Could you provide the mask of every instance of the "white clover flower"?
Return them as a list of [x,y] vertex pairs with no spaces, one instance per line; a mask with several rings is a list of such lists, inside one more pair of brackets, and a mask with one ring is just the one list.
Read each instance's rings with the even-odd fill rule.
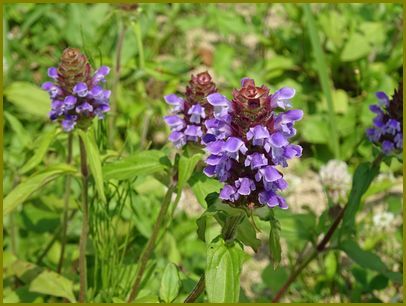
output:
[[390,212],[383,211],[378,213],[373,216],[373,223],[377,230],[386,230],[390,228],[393,224],[393,222],[395,218],[394,214]]
[[322,185],[324,186],[329,197],[335,203],[346,198],[347,194],[351,187],[352,178],[348,170],[348,166],[344,161],[336,160],[330,160],[325,166],[321,167],[319,174]]

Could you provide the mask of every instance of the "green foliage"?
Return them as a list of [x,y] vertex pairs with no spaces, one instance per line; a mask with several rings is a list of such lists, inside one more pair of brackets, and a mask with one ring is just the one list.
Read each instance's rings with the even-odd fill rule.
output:
[[168,263],[164,271],[162,276],[159,294],[162,301],[166,303],[170,303],[175,299],[179,292],[180,288],[180,279],[177,267],[172,263]]
[[77,171],[71,166],[62,164],[49,167],[34,174],[15,187],[3,200],[3,215],[5,216],[14,210],[20,205],[24,203],[34,192],[39,190],[43,187],[50,182],[63,175],[69,174],[73,174]]
[[241,246],[237,242],[230,245],[226,244],[221,238],[216,240],[207,245],[207,265],[205,275],[206,288],[209,302],[212,303],[222,303],[227,302],[234,303],[239,301],[240,287],[240,275],[245,256]]

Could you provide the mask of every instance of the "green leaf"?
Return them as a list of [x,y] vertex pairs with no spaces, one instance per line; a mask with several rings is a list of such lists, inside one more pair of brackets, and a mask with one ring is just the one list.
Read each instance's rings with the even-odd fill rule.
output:
[[36,277],[31,283],[29,287],[30,291],[44,294],[53,296],[62,297],[67,299],[72,303],[76,302],[73,290],[73,282],[52,271],[44,271]]
[[375,165],[373,166],[369,163],[361,163],[356,169],[354,174],[351,192],[348,201],[347,207],[344,214],[342,227],[341,231],[347,231],[351,230],[354,226],[355,222],[355,215],[359,208],[362,195],[367,191],[372,181],[379,172],[379,165]]
[[38,172],[34,174],[18,185],[3,199],[3,216],[7,215],[26,200],[31,194],[40,189],[48,183],[63,175],[68,174],[72,174],[76,172],[76,169],[71,166],[64,164],[60,164],[48,168],[48,169]]
[[7,112],[4,112],[4,116],[7,120],[11,127],[11,128],[15,133],[15,135],[24,147],[31,145],[32,141],[31,137],[28,132],[23,126],[21,122],[14,116]]
[[324,261],[325,265],[325,269],[327,278],[331,280],[332,279],[333,279],[336,273],[337,267],[337,263],[336,256],[334,252],[328,252],[326,256]]
[[45,133],[38,138],[34,144],[34,146],[36,149],[34,154],[25,164],[20,170],[20,174],[23,174],[31,170],[35,167],[41,162],[45,155],[51,143],[58,134],[59,133],[57,129],[53,128],[51,130],[46,133]]
[[168,263],[166,267],[162,276],[159,293],[160,299],[166,303],[171,303],[177,296],[179,292],[180,288],[180,279],[179,275],[178,270],[175,264],[172,263]]
[[254,227],[247,217],[245,217],[242,222],[238,225],[237,232],[237,239],[243,243],[245,245],[250,246],[256,253],[261,245],[261,241],[256,237],[256,231]]
[[330,141],[329,130],[325,128],[319,128],[322,126],[326,126],[328,123],[326,119],[319,115],[310,115],[299,124],[302,126],[301,131],[302,131],[302,135],[305,141],[316,144],[326,144]]
[[194,172],[188,182],[195,196],[199,203],[202,207],[207,208],[206,198],[208,194],[215,192],[219,192],[223,184],[218,181],[218,180],[207,177],[206,175],[200,172]]
[[351,240],[346,240],[341,243],[339,247],[342,250],[355,262],[362,267],[368,269],[376,271],[382,273],[388,272],[388,268],[386,266],[382,261],[379,256],[371,252],[361,249],[357,243]]
[[386,276],[382,274],[378,274],[371,280],[369,284],[369,288],[372,290],[381,290],[387,287],[388,285],[389,280]]
[[273,217],[270,221],[271,227],[270,231],[269,240],[270,258],[273,263],[274,270],[275,269],[276,269],[280,263],[281,259],[281,255],[280,234],[280,230],[281,232],[280,224],[278,220],[274,218]]
[[100,199],[104,202],[106,202],[105,194],[104,192],[103,175],[101,161],[99,151],[96,144],[95,140],[94,135],[90,129],[86,132],[82,130],[78,130],[79,135],[81,138],[84,144],[86,152],[88,164],[96,185],[96,189],[99,195]]
[[177,186],[178,188],[178,192],[180,192],[183,188],[191,176],[197,164],[201,159],[203,155],[201,154],[196,154],[190,157],[182,156],[181,156],[179,160],[178,173],[178,182]]
[[207,253],[207,264],[205,274],[205,281],[208,298],[209,303],[235,303],[239,301],[240,285],[240,276],[243,263],[245,259],[245,254],[241,247],[237,242],[232,245],[226,245],[223,239],[219,239],[215,242],[211,242],[208,246]]
[[107,164],[103,168],[104,177],[106,180],[115,179],[120,180],[124,180],[138,176],[144,176],[152,174],[166,170],[170,166],[170,162],[164,153],[160,151],[154,150],[149,150],[136,153],[133,155],[119,161]]
[[348,61],[353,61],[359,59],[368,55],[371,51],[371,46],[366,38],[362,35],[358,33],[352,33],[352,34],[347,41],[341,54],[341,60],[345,62]]
[[48,93],[37,86],[27,82],[12,82],[9,86],[5,88],[4,93],[8,100],[14,104],[19,108],[21,112],[27,114],[32,115],[46,119],[50,108],[50,102]]

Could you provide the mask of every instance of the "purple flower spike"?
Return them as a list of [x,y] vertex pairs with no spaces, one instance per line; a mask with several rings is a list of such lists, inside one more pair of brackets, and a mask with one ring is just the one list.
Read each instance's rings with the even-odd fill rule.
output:
[[198,141],[198,138],[202,136],[202,131],[200,126],[192,125],[188,125],[185,130],[184,133],[187,137],[188,140],[196,142]]
[[[203,172],[207,175],[215,178],[226,184],[220,193],[220,197],[224,202],[237,207],[254,205],[256,208],[265,205],[272,208],[277,206],[283,209],[287,209],[286,200],[277,193],[287,188],[287,182],[283,179],[283,175],[275,168],[276,164],[287,168],[287,161],[292,158],[301,156],[303,150],[299,145],[291,144],[287,140],[296,134],[295,122],[302,119],[303,111],[299,110],[279,111],[292,106],[290,100],[295,94],[295,90],[287,87],[281,89],[271,96],[266,86],[257,87],[253,79],[245,78],[241,82],[242,88],[233,90],[233,98],[230,103],[223,95],[216,93],[208,96],[207,101],[212,106],[215,113],[215,119],[207,119],[205,125],[210,134],[206,143],[206,149],[210,154],[206,160],[207,166]],[[218,116],[226,110],[228,114]]]
[[369,109],[375,114],[375,118],[373,120],[373,127],[366,129],[366,135],[369,140],[380,147],[384,155],[397,154],[401,153],[403,146],[403,95],[402,91],[403,85],[402,81],[391,99],[383,92],[377,92],[376,96],[378,99],[378,104],[369,106]]
[[79,96],[80,97],[86,97],[86,96],[88,92],[88,88],[86,84],[82,82],[78,83],[73,87],[73,93]]
[[51,110],[48,115],[52,121],[58,121],[66,132],[70,132],[77,126],[84,130],[88,128],[93,118],[97,116],[100,120],[109,109],[110,111],[109,101],[110,95],[110,91],[102,89],[97,83],[101,80],[105,81],[104,77],[109,73],[110,68],[103,66],[98,69],[92,77],[92,68],[87,58],[79,49],[72,48],[68,48],[64,50],[57,68],[52,66],[48,70],[48,76],[54,80],[51,82],[46,82],[42,85],[42,89],[48,91],[51,99]]

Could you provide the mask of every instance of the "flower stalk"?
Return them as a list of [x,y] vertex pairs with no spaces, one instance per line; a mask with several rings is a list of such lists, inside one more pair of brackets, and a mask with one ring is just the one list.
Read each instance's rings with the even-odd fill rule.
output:
[[147,243],[144,248],[138,261],[135,279],[132,287],[130,295],[127,302],[130,303],[136,298],[142,279],[144,273],[149,259],[151,255],[161,227],[162,223],[170,205],[171,201],[172,195],[176,188],[176,184],[172,183],[169,187],[165,195],[161,208],[159,212],[158,217],[154,225],[152,233]]
[[[65,249],[67,237],[68,218],[69,202],[69,198],[71,191],[71,177],[69,174],[66,178],[65,183],[64,206],[62,221],[61,240],[61,250],[57,268],[57,273],[61,273],[62,267],[63,266]],[[73,137],[72,133],[68,133],[67,154],[66,164],[70,165],[72,161],[72,145]]]
[[88,233],[89,232],[88,201],[88,174],[87,155],[84,143],[82,139],[83,138],[79,138],[80,150],[81,169],[82,181],[82,209],[83,217],[81,233],[80,237],[79,250],[79,265],[80,283],[79,302],[83,303],[86,302],[87,282],[86,250]]

